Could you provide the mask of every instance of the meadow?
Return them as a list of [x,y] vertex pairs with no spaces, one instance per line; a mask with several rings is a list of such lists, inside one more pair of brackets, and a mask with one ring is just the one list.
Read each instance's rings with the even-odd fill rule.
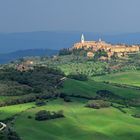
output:
[[[132,117],[130,113],[129,112],[125,114],[121,112],[117,109],[112,107],[97,110],[95,109],[90,109],[85,107],[85,103],[74,101],[70,103],[67,103],[60,99],[56,99],[58,100],[49,101],[46,106],[38,107],[30,109],[22,113],[21,114],[15,121],[14,127],[16,131],[21,137],[24,140],[43,140],[47,139],[52,140],[92,140],[90,139],[99,140],[139,140],[140,134],[140,120]],[[40,110],[59,111],[61,108],[64,112],[65,118],[62,118],[58,119],[39,122],[34,119],[35,113]],[[32,116],[29,120],[28,116]],[[135,113],[135,109],[131,109],[134,111]]]
[[[3,107],[0,108],[0,120],[5,120],[8,118],[14,117],[13,123],[12,127],[20,137],[23,140],[43,140],[47,139],[52,140],[92,140],[90,139],[99,140],[139,140],[140,134],[140,119],[132,116],[132,115],[140,113],[139,107],[123,107],[123,109],[126,113],[123,112],[116,108],[112,106],[108,108],[95,109],[84,107],[88,101],[87,99],[70,97],[72,102],[65,102],[62,98],[54,99],[50,99],[46,100],[47,104],[43,106],[36,106],[34,102],[30,103],[14,105]],[[136,98],[140,98],[139,90],[134,89],[127,87],[119,87],[111,84],[107,84],[103,82],[95,81],[91,79],[87,81],[80,81],[72,79],[67,79],[64,83],[62,88],[60,89],[62,93],[69,95],[79,95],[85,97],[95,97],[98,90],[108,90],[112,92],[116,95],[129,99]],[[52,120],[40,121],[35,121],[35,115],[39,110],[56,111],[63,110],[65,117]],[[4,98],[0,100],[5,100]],[[118,104],[117,104],[119,106],[123,106]]]
[[19,114],[24,111],[34,106],[34,104],[32,103],[26,103],[26,104],[12,105],[13,106],[0,107],[0,120],[4,120],[8,118],[12,117],[17,114]]
[[127,85],[140,86],[140,71],[136,70],[134,70],[132,71],[121,72],[110,74],[105,74],[107,75],[93,77],[94,80],[99,81],[107,81],[111,83],[125,84]]

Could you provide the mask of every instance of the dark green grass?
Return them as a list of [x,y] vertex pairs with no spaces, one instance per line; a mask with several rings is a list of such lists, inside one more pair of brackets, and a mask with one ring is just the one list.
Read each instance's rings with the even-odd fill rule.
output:
[[119,87],[108,84],[106,84],[102,82],[97,82],[92,80],[86,81],[80,81],[69,79],[67,80],[66,80],[64,84],[64,88],[62,89],[62,93],[63,92],[70,95],[74,94],[75,95],[80,95],[88,97],[95,97],[96,95],[96,91],[101,90],[109,90],[116,94],[117,95],[130,99],[135,98],[140,98],[140,90],[136,90],[131,88],[127,88]]

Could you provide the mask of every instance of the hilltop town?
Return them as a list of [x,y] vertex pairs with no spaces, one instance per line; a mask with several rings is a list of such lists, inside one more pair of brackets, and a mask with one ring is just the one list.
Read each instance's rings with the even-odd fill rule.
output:
[[81,42],[75,43],[73,47],[71,48],[74,49],[80,49],[89,50],[89,52],[87,52],[87,56],[89,57],[93,57],[94,56],[94,52],[97,52],[99,50],[103,50],[107,53],[108,57],[109,58],[114,55],[118,55],[116,56],[121,57],[127,55],[129,53],[136,53],[140,51],[140,46],[138,45],[133,45],[117,44],[115,45],[107,43],[106,42],[101,40],[100,38],[99,41],[85,41],[85,38],[83,34],[82,34],[81,38]]
[[[51,63],[52,63],[56,61],[60,61],[60,56],[62,60],[63,61],[65,58],[66,60],[65,55],[67,58],[67,59],[75,59],[74,56],[80,56],[88,58],[92,58],[95,60],[107,61],[111,59],[114,55],[116,57],[114,58],[119,58],[127,56],[129,54],[135,54],[139,52],[140,52],[140,45],[134,45],[116,44],[116,45],[105,42],[100,39],[97,41],[86,41],[84,35],[82,34],[80,42],[74,44],[72,48],[66,48],[59,51],[59,54],[53,55],[51,60],[51,58],[48,60],[46,60],[47,58],[44,58],[46,61],[47,64],[44,65],[48,65],[48,62],[50,59]],[[35,62],[36,60],[33,59],[33,60],[29,58],[30,59],[25,59],[23,62],[19,61],[19,63],[16,63],[15,68],[20,71],[25,71],[32,70],[35,65],[36,65]],[[101,51],[106,52],[104,53],[100,52]],[[72,57],[73,58],[68,58],[70,57]],[[98,54],[97,54],[98,52],[100,53]],[[43,63],[41,62],[40,62],[41,64]],[[41,61],[40,59],[39,61]],[[116,69],[116,66],[115,67]]]

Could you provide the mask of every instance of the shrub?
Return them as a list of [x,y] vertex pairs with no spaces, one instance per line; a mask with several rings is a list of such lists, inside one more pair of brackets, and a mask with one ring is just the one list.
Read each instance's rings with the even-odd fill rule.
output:
[[98,96],[96,96],[100,99],[104,99],[113,100],[114,101],[122,104],[123,103],[124,104],[125,103],[126,105],[127,99],[125,99],[125,98],[115,94],[111,91],[107,90],[99,90],[96,92]]
[[99,50],[95,52],[94,59],[96,60],[100,58],[101,56],[108,57],[107,52],[103,50]]
[[114,96],[114,93],[110,92],[112,91],[106,90],[100,90],[96,92],[100,97],[110,97]]
[[111,105],[111,103],[106,101],[100,100],[93,100],[89,101],[86,105],[86,107],[98,109],[103,108],[110,107]]
[[63,110],[61,110],[57,112],[52,112],[51,115],[51,119],[54,119],[64,117],[63,112]]
[[41,121],[54,119],[64,117],[63,112],[62,110],[61,110],[57,112],[52,111],[54,112],[52,112],[44,110],[42,110],[38,112],[35,114],[35,120]]
[[68,49],[64,48],[65,49],[61,49],[59,52],[60,57],[62,55],[69,55],[73,53]]
[[38,100],[34,103],[38,106],[41,106],[46,105],[46,102],[43,100]]
[[32,119],[32,116],[28,116],[28,119]]
[[51,113],[45,110],[42,110],[40,111],[35,114],[35,120],[36,120],[40,121],[49,119],[50,114]]
[[128,113],[123,109],[124,107],[125,106],[120,106],[119,104],[119,106],[114,104],[112,104],[112,108],[113,107],[117,109],[123,113]]
[[136,118],[140,118],[140,114],[136,114],[132,115],[132,116]]
[[88,77],[86,75],[82,74],[72,74],[68,75],[68,77],[69,78],[82,81],[87,81],[88,79]]
[[138,107],[140,106],[140,99],[139,98],[137,99],[131,99],[133,100],[129,101],[129,105],[133,106]]
[[64,98],[65,103],[66,102],[71,102],[71,101],[70,97],[66,96]]
[[9,127],[7,129],[3,131],[3,133],[0,137],[1,138],[2,136],[3,139],[1,140],[21,140],[21,139],[15,131]]

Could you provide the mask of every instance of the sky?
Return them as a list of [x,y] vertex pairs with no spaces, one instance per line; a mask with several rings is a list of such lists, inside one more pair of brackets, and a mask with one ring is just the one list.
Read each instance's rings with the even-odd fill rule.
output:
[[140,32],[140,0],[0,0],[0,32],[20,32],[43,31],[85,31],[99,33],[121,33]]

